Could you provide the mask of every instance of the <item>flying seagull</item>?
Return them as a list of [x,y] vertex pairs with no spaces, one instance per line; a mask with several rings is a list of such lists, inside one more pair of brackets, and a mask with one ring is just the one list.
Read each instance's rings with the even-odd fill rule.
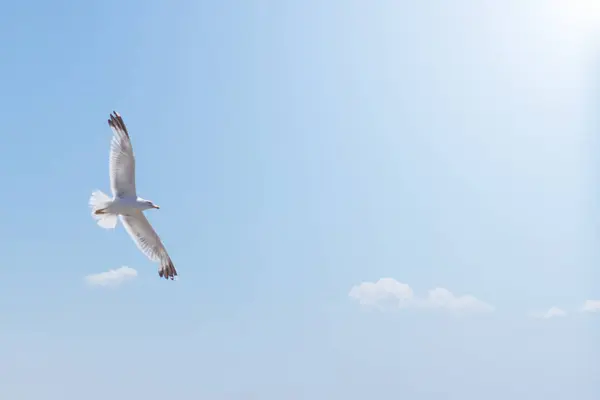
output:
[[100,190],[94,191],[90,197],[89,204],[92,210],[92,217],[97,220],[98,225],[106,229],[115,229],[118,215],[123,225],[138,247],[151,261],[160,262],[159,276],[173,280],[177,273],[175,268],[161,240],[143,213],[144,210],[160,208],[152,202],[137,196],[135,182],[135,160],[129,134],[120,114],[113,110],[108,123],[113,132],[110,151],[109,170],[112,194],[112,199]]

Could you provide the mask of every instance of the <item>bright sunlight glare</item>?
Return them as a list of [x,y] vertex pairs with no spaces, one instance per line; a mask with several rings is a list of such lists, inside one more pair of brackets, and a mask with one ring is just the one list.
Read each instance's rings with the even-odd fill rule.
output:
[[553,16],[558,21],[567,28],[588,33],[595,31],[600,27],[600,0],[553,0],[548,3],[552,10]]

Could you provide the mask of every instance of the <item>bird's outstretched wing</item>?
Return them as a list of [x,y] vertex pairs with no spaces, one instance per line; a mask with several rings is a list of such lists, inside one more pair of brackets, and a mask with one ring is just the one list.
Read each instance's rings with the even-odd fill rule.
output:
[[129,135],[126,127],[120,114],[113,110],[108,123],[114,134],[111,143],[109,166],[109,172],[112,192],[115,197],[136,197],[135,176],[135,161],[132,147]]
[[139,249],[151,260],[160,262],[159,273],[159,277],[169,278],[173,279],[177,274],[176,270],[161,240],[143,213],[139,210],[135,210],[132,215],[119,215],[123,225],[134,241]]

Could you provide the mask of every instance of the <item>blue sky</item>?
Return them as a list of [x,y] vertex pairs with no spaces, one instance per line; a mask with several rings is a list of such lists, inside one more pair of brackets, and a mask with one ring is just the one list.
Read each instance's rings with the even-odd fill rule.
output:
[[[42,2],[6,3],[0,16],[3,132],[0,136],[0,176],[6,189],[0,200],[3,279],[0,284],[0,397],[14,399],[334,399],[397,398],[420,399],[598,398],[600,314],[581,311],[586,301],[600,299],[598,272],[598,125],[600,49],[592,26],[600,24],[600,14],[592,1],[359,1],[115,2]],[[146,213],[167,246],[180,275],[175,283],[158,279],[157,266],[145,259],[119,224],[114,232],[97,227],[86,204],[93,189],[108,191],[109,112],[119,110],[129,128],[137,160],[138,193],[162,206]],[[109,286],[93,285],[85,278],[125,266],[138,274]]]

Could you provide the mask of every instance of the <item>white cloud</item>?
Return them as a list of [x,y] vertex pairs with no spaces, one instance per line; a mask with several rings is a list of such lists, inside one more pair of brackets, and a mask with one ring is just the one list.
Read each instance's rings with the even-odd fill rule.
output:
[[125,266],[123,266],[117,269],[112,269],[108,271],[96,274],[89,275],[85,277],[86,282],[91,285],[104,286],[117,286],[121,284],[126,281],[133,279],[137,276],[137,272],[135,269]]
[[391,278],[382,278],[375,282],[364,282],[359,285],[353,287],[349,292],[349,296],[358,300],[362,305],[381,306],[389,302],[393,303],[396,302],[399,307],[409,304],[412,300],[414,296],[412,289],[406,284],[397,281]]
[[550,318],[559,317],[563,317],[567,315],[567,312],[560,308],[555,306],[553,306],[546,311],[541,313],[533,313],[532,316],[536,318],[548,319]]
[[409,308],[433,308],[442,309],[454,312],[490,312],[494,310],[492,306],[470,295],[457,296],[445,288],[436,288],[429,291],[427,297],[421,298],[415,296],[413,291],[408,284],[397,281],[392,278],[382,278],[375,282],[364,282],[353,287],[349,292],[349,296],[357,300],[360,304],[368,306],[374,306],[380,308],[388,307]]
[[583,313],[584,312],[600,312],[600,300],[586,300],[582,308]]

